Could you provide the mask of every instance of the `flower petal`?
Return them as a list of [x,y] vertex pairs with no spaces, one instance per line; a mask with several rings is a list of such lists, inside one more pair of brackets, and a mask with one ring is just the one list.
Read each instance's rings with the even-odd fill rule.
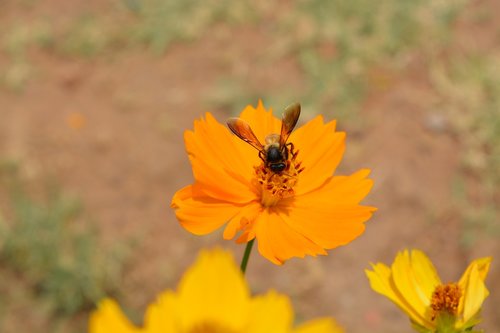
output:
[[111,299],[104,299],[98,303],[98,309],[91,314],[89,321],[89,333],[107,333],[111,332],[130,333],[134,333],[139,332],[139,329],[134,326],[123,313],[117,303]]
[[262,211],[262,205],[258,202],[252,202],[242,208],[237,215],[232,218],[227,225],[224,231],[223,238],[226,239],[233,239],[235,235],[238,231],[243,230],[257,218],[258,214]]
[[300,175],[299,181],[296,187],[296,191],[297,195],[301,195],[317,188],[323,184],[328,178],[332,176],[342,157],[345,149],[345,133],[341,132],[335,132],[335,120],[324,125],[322,116],[318,116],[292,133],[288,141],[294,144],[295,150],[299,152],[297,159],[301,162],[304,170]]
[[400,292],[394,283],[391,268],[381,263],[376,264],[372,264],[373,271],[365,270],[365,272],[370,282],[371,288],[378,293],[387,297],[394,303],[415,322],[425,327],[432,327],[432,323],[428,322],[423,315],[415,311],[415,309],[410,305],[405,297],[405,294]]
[[372,186],[372,181],[364,178],[368,175],[369,170],[362,170],[349,177],[334,177],[328,180],[324,186],[306,194],[282,200],[277,206],[282,212],[282,218],[290,227],[324,249],[331,249],[348,243],[360,235],[364,230],[364,224],[372,215],[376,208],[358,205],[359,201],[368,193]]
[[251,201],[255,196],[254,188],[251,183],[253,172],[252,166],[259,162],[258,152],[250,146],[235,136],[224,126],[216,121],[211,114],[207,113],[205,120],[195,120],[194,131],[185,131],[185,143],[192,167],[194,176],[202,191],[208,196],[222,200],[237,203],[245,203]]
[[437,272],[434,266],[428,257],[421,251],[415,249],[411,251],[411,267],[415,281],[415,283],[419,286],[416,292],[420,293],[419,297],[422,299],[430,299],[437,286],[441,284],[441,281]]
[[321,247],[325,249],[331,249],[348,243],[362,234],[365,228],[363,223],[371,217],[373,209],[372,207],[358,206],[346,206],[326,207],[316,206],[312,207],[296,203],[288,215],[283,214],[282,217],[286,224],[294,230]]
[[491,257],[488,257],[475,260],[470,264],[464,273],[459,282],[461,289],[464,293],[463,297],[461,298],[458,311],[463,314],[462,320],[456,323],[459,326],[465,324],[476,315],[481,308],[482,304],[489,294],[489,292],[486,287],[484,281],[488,273],[491,261]]
[[480,279],[484,281],[486,278],[489,271],[490,266],[492,259],[492,257],[483,257],[485,258],[481,258],[477,259],[470,263],[466,270],[463,274],[459,282],[460,285],[464,284],[465,280],[468,279],[468,275],[470,274],[470,269],[471,271],[474,265],[477,269],[479,274]]
[[169,332],[176,332],[176,324],[175,319],[179,316],[176,295],[171,291],[166,291],[158,296],[157,301],[148,306],[145,317],[144,324],[146,332],[154,333]]
[[181,225],[190,232],[197,235],[204,235],[214,231],[238,214],[245,206],[223,201],[207,196],[203,196],[198,193],[196,184],[187,186],[177,192],[172,200],[172,207],[176,208],[175,214]]
[[252,227],[258,242],[259,253],[274,263],[280,265],[286,260],[292,257],[299,257],[303,258],[306,255],[316,256],[318,254],[326,255],[324,249],[313,242],[309,239],[292,228],[283,220],[284,214],[279,213],[274,210],[268,209],[259,214]]
[[208,323],[214,323],[231,331],[241,331],[249,320],[248,316],[250,308],[250,293],[241,272],[235,263],[230,252],[220,250],[201,252],[196,262],[184,275],[179,285],[178,292],[178,308],[181,331],[188,331],[193,324]]
[[414,268],[414,261],[423,260],[429,261],[429,263],[421,263],[420,266],[426,266],[433,265],[425,255],[415,257],[411,256],[408,250],[405,251],[398,253],[394,262],[391,267],[392,273],[392,277],[396,289],[401,293],[411,309],[413,310],[412,313],[416,314],[414,320],[418,322],[425,318],[422,326],[429,327],[428,325],[432,325],[427,318],[432,292],[439,283],[436,283],[428,295],[416,279]]
[[261,100],[259,100],[258,106],[255,108],[249,105],[240,113],[240,118],[246,121],[251,127],[256,136],[263,145],[266,137],[270,134],[280,134],[281,130],[281,119],[274,116],[271,107],[266,111]]
[[339,326],[337,324],[333,319],[329,318],[319,318],[314,320],[309,321],[300,325],[291,332],[294,333],[344,333],[344,330]]
[[363,169],[349,176],[334,176],[326,180],[322,186],[311,192],[302,195],[298,194],[295,197],[297,201],[300,201],[305,204],[319,204],[327,206],[358,204],[369,192],[373,186],[373,180],[365,178],[370,174],[370,169]]
[[366,269],[365,272],[369,280],[371,288],[378,293],[384,295],[397,305],[406,313],[410,316],[414,316],[412,312],[405,301],[394,287],[392,279],[392,272],[389,267],[382,263],[375,264],[371,264],[373,271]]
[[274,291],[270,291],[266,295],[255,297],[251,303],[251,319],[248,330],[249,333],[266,333],[270,332],[277,333],[285,333],[289,332],[293,319],[293,311],[288,297],[278,294]]

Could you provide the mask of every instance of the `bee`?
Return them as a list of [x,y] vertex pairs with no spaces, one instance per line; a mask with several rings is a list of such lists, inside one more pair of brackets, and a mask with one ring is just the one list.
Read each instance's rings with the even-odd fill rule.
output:
[[275,174],[279,174],[287,168],[287,164],[289,153],[293,153],[293,143],[287,143],[288,138],[296,125],[300,115],[301,107],[299,103],[295,103],[288,106],[285,110],[282,117],[281,132],[280,134],[273,133],[266,136],[264,146],[258,139],[247,122],[239,118],[228,118],[227,123],[230,130],[237,136],[244,141],[248,143],[259,151],[259,156],[267,167]]

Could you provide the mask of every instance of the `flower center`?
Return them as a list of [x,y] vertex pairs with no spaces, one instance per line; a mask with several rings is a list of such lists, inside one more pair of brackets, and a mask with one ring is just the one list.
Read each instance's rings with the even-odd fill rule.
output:
[[270,169],[269,165],[263,162],[260,166],[255,166],[256,179],[261,189],[261,204],[265,207],[270,207],[276,205],[281,199],[293,196],[294,194],[294,187],[298,180],[298,176],[304,169],[297,160],[298,151],[294,151],[293,144],[290,148],[286,147],[288,157],[285,162],[286,166],[284,170],[280,172],[275,172]]
[[209,321],[210,322],[205,322],[199,323],[193,326],[189,329],[188,333],[236,333],[232,330],[222,326],[217,323],[216,323]]
[[454,316],[457,314],[459,302],[462,293],[459,285],[455,283],[449,283],[444,285],[440,285],[436,287],[432,295],[431,302],[431,307],[433,312],[432,317],[433,321],[438,315],[442,313],[446,313]]

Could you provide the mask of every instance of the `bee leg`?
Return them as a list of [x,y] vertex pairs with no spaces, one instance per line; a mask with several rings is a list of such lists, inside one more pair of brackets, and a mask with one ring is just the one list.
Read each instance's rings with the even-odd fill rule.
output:
[[294,157],[296,156],[295,150],[294,152],[294,147],[293,143],[290,142],[285,145],[288,147],[288,148],[293,158]]
[[263,151],[259,151],[259,155],[258,155],[261,160],[265,163],[266,163],[266,161]]

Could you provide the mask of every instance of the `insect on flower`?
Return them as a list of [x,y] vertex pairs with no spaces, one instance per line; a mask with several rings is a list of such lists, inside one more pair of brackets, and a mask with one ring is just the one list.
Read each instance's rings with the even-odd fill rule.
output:
[[227,124],[231,131],[241,139],[248,143],[259,151],[259,156],[267,167],[274,173],[280,174],[289,167],[289,163],[288,159],[289,155],[294,155],[294,148],[293,143],[287,143],[288,138],[296,125],[300,115],[301,107],[299,103],[295,103],[288,106],[285,110],[283,114],[280,134],[273,133],[266,136],[264,145],[259,141],[248,123],[240,118],[228,118]]
[[193,130],[187,130],[184,135],[186,149],[192,166],[195,182],[179,190],[172,199],[171,206],[175,209],[176,217],[185,229],[196,235],[206,235],[225,225],[223,237],[228,240],[237,237],[237,243],[247,243],[256,238],[259,252],[273,263],[280,265],[292,257],[326,255],[328,250],[347,244],[362,234],[365,228],[364,224],[377,209],[360,203],[370,191],[374,182],[368,178],[370,169],[362,169],[350,175],[335,175],[335,171],[342,158],[345,148],[345,133],[336,131],[336,120],[325,122],[320,114],[301,126],[295,128],[302,109],[298,103],[287,106],[282,117],[277,117],[259,101],[256,107],[249,105],[235,118],[230,119],[222,125],[208,112],[204,118],[195,121]]

